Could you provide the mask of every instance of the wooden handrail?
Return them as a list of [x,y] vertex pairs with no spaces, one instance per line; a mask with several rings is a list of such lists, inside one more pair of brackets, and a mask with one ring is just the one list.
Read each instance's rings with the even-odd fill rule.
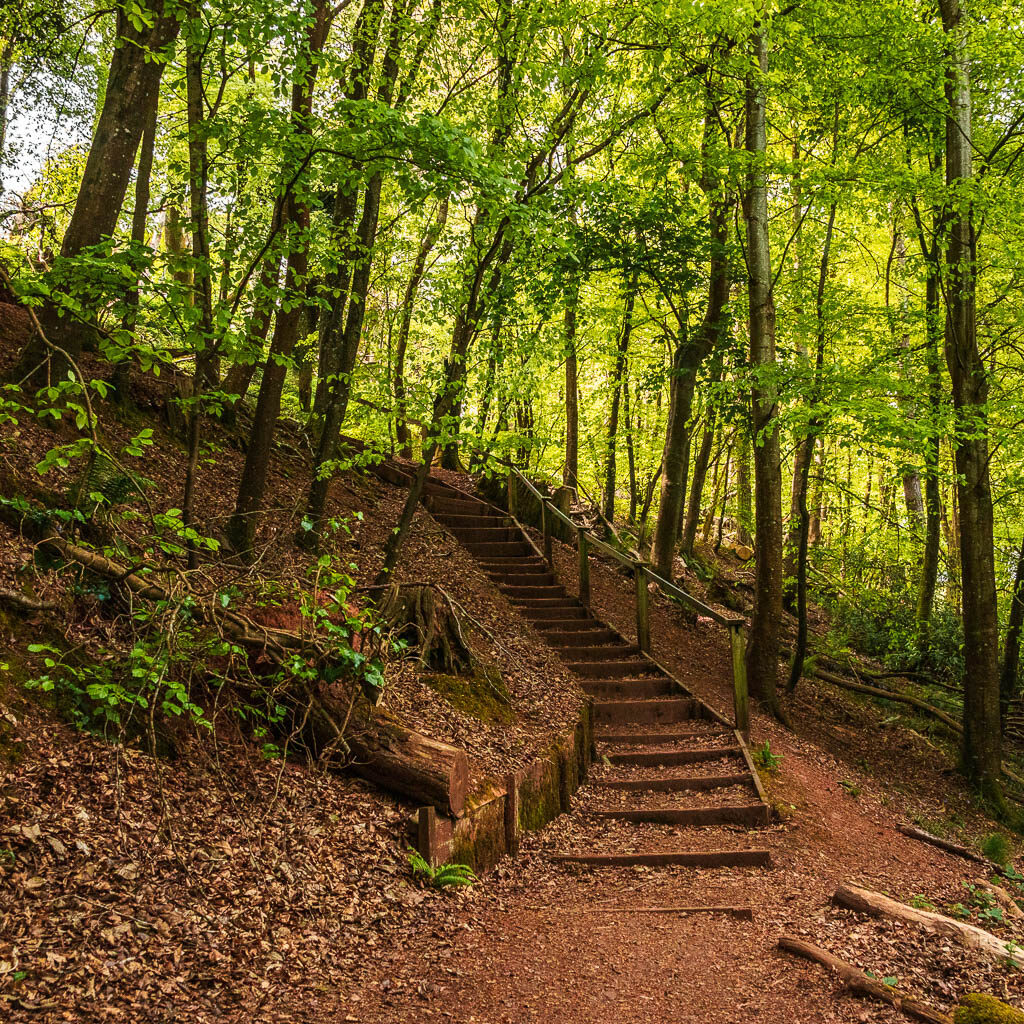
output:
[[513,476],[540,502],[544,557],[552,565],[552,539],[550,524],[552,517],[570,528],[576,536],[580,567],[580,600],[588,606],[590,599],[589,550],[596,549],[630,570],[635,578],[638,646],[645,653],[650,653],[650,628],[647,583],[652,581],[665,595],[682,602],[697,612],[729,630],[732,659],[736,729],[749,740],[749,709],[745,660],[745,620],[741,617],[726,615],[712,608],[657,573],[646,563],[627,556],[575,522],[564,513],[515,466],[509,465],[509,511],[515,517],[517,513],[515,490],[511,483]]

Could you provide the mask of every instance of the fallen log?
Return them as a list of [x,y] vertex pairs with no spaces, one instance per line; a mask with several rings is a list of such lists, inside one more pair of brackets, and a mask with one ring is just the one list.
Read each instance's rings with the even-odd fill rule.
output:
[[[922,700],[911,695],[851,681],[820,668],[816,668],[808,674],[843,689],[905,704],[914,707],[944,724],[959,738],[964,734],[962,725],[946,713]],[[1024,789],[1024,778],[1002,765],[1001,769],[1004,776]],[[1020,797],[1010,793],[1006,794],[1019,802],[1024,802]]]
[[857,886],[845,885],[837,889],[833,898],[836,903],[849,909],[881,918],[890,918],[917,925],[929,933],[954,940],[965,947],[1014,962],[1014,948],[991,933],[974,925],[947,917],[941,914],[908,906],[881,894]]
[[952,1018],[911,997],[905,995],[895,988],[869,976],[859,968],[808,942],[791,936],[781,936],[778,942],[779,947],[787,952],[819,964],[833,971],[852,993],[884,1001],[909,1017],[931,1024],[952,1024]]
[[567,912],[590,913],[624,913],[689,915],[694,914],[718,914],[744,920],[753,921],[753,912],[750,907],[719,905],[695,906],[630,906],[614,905],[602,906],[562,907],[554,908],[548,905],[528,905],[528,909],[542,911],[553,911],[561,915]]
[[[315,756],[340,760],[342,765],[379,786],[421,804],[429,804],[448,814],[462,816],[469,785],[468,757],[463,750],[415,732],[381,715],[359,714],[349,735],[342,724],[349,721],[348,709],[333,706],[332,698],[321,690],[304,687],[300,695],[308,704],[308,713],[300,714],[300,735]],[[307,639],[290,631],[261,626],[242,614],[221,608],[218,602],[192,601],[189,607],[190,614],[246,648],[261,653],[279,667],[296,652],[325,662],[327,656]],[[144,575],[91,550],[83,548],[45,529],[36,536],[38,546],[86,568],[148,601],[175,604],[173,595],[149,575]]]
[[915,827],[903,824],[899,824],[896,829],[902,834],[960,857],[982,865],[994,872],[1005,875],[1005,869],[989,859],[967,847],[942,838]]

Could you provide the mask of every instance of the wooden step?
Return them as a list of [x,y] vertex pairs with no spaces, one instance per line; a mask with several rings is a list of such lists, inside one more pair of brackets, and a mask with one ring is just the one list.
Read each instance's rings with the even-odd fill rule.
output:
[[599,622],[586,623],[589,629],[559,630],[547,630],[543,632],[544,641],[554,646],[569,647],[576,645],[593,647],[603,642],[621,642],[619,635],[613,630],[601,627]]
[[[662,698],[658,699],[624,700],[603,700],[595,701],[593,706],[595,723],[608,724],[617,724],[651,722],[672,722],[683,721],[696,717],[697,701],[691,698]],[[609,755],[610,759],[614,762],[614,755]],[[641,755],[619,755],[623,756],[643,756]]]
[[[730,757],[740,757],[742,753],[739,746],[683,750],[651,750],[628,752],[610,752],[605,755],[612,764],[619,765],[649,766],[695,764]],[[599,706],[595,702],[595,709]]]
[[598,780],[591,783],[595,788],[632,791],[673,792],[680,791],[704,791],[734,786],[745,785],[755,788],[753,780],[749,773],[741,773],[726,775],[686,777],[672,777],[662,778]]
[[626,679],[588,679],[580,680],[581,688],[589,695],[599,698],[611,699],[618,698],[635,698],[668,696],[674,692],[674,685],[671,679],[654,676],[646,678]]
[[431,511],[443,514],[466,515],[486,515],[488,507],[483,503],[473,499],[442,496],[429,496],[427,503],[428,507]]
[[676,851],[671,850],[634,853],[611,853],[585,852],[554,854],[551,860],[562,863],[573,863],[598,867],[614,867],[647,866],[651,867],[682,866],[697,868],[743,867],[771,867],[770,851],[762,849],[744,849],[740,850]]
[[539,598],[563,598],[567,596],[564,587],[556,584],[524,585],[513,585],[499,584],[499,588],[504,595],[512,599],[517,603],[521,601],[528,601]]
[[518,587],[557,586],[557,582],[553,574],[549,572],[541,572],[526,574],[506,572],[502,573],[490,573],[492,580],[498,584],[500,588]]
[[550,566],[542,559],[533,554],[529,556],[522,556],[483,558],[476,559],[483,571],[505,571],[511,568],[524,572],[533,572],[536,568],[545,572],[550,571]]
[[465,542],[464,546],[469,553],[482,558],[499,557],[514,557],[520,555],[529,555],[534,553],[530,544],[525,541],[508,541],[504,542]]
[[491,528],[497,526],[514,528],[510,519],[494,514],[466,514],[444,513],[439,512],[434,515],[438,521],[451,528]]
[[588,678],[636,678],[647,669],[656,672],[646,661],[640,660],[635,656],[628,659],[611,658],[591,661],[576,659],[576,651],[559,649],[558,654],[568,663],[568,667],[578,675]]
[[553,610],[561,614],[578,607],[584,615],[588,614],[574,597],[567,595],[561,596],[520,598],[510,596],[510,600],[524,616],[531,617],[536,612],[541,612]]
[[589,662],[600,664],[616,662],[628,662],[641,654],[640,649],[636,646],[625,643],[617,637],[613,642],[593,645],[581,642],[590,638],[584,637],[573,640],[573,645],[568,645],[561,648],[559,652],[563,658],[574,663]]
[[513,527],[507,527],[497,523],[496,525],[484,527],[456,527],[445,524],[461,543],[466,545],[486,543],[523,542],[521,532]]
[[644,733],[616,731],[595,731],[595,740],[604,743],[612,744],[643,745],[655,746],[668,742],[683,742],[696,738],[718,738],[732,735],[733,731],[723,728],[716,730],[684,730],[669,732]]
[[769,824],[769,807],[759,802],[746,805],[728,805],[686,808],[658,808],[592,810],[584,813],[603,820],[614,820],[643,823],[677,825],[695,827],[706,827],[724,825],[739,825],[754,827]]
[[553,621],[564,621],[570,618],[574,618],[581,621],[594,622],[589,613],[578,601],[572,598],[566,598],[555,601],[550,601],[546,599],[540,603],[534,601],[528,606],[519,606],[519,613],[536,625]]
[[589,631],[604,630],[604,625],[599,621],[588,616],[583,618],[569,619],[551,619],[535,623],[534,628],[540,632],[545,638],[554,633],[566,633],[581,634]]

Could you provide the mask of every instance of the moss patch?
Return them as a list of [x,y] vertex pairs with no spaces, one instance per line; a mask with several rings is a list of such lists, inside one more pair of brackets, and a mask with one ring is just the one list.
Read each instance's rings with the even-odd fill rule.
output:
[[990,995],[979,993],[971,993],[963,997],[954,1014],[954,1024],[1024,1024],[1024,1013]]
[[463,676],[436,674],[425,675],[422,680],[457,709],[487,724],[510,724],[515,718],[510,695],[499,670],[494,665],[478,665],[472,674]]

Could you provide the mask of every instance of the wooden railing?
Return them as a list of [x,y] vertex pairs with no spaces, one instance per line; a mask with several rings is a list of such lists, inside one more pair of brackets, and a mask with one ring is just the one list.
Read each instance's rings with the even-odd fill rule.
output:
[[749,706],[745,660],[744,618],[723,614],[700,601],[675,584],[654,572],[648,564],[626,555],[574,522],[515,467],[510,467],[508,479],[508,511],[513,518],[519,518],[518,495],[515,485],[517,479],[538,502],[540,507],[540,528],[543,539],[543,555],[549,565],[553,565],[552,537],[551,524],[558,519],[575,534],[579,565],[579,600],[589,608],[591,601],[590,570],[590,550],[597,550],[630,570],[635,582],[637,645],[643,653],[650,655],[651,645],[648,584],[653,583],[666,595],[687,605],[699,614],[712,620],[729,631],[732,657],[735,727],[743,736],[745,741],[749,739]]

